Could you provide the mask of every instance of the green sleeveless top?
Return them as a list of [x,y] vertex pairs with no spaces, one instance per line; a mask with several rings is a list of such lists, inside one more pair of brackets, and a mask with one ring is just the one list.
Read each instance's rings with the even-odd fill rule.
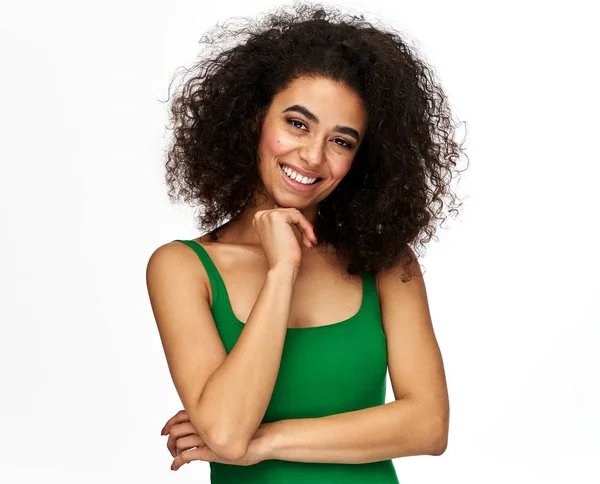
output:
[[[262,422],[266,423],[285,419],[316,418],[385,404],[387,365],[386,337],[383,331],[375,278],[365,270],[362,275],[362,303],[357,313],[346,320],[322,326],[301,328],[288,328],[283,347],[280,367],[270,402]],[[360,464],[309,463],[278,460],[272,459],[250,466],[239,466],[210,462],[212,484],[244,484],[398,484],[396,472],[391,460]],[[192,248],[199,257],[209,277],[213,295],[211,311],[221,339],[228,354],[232,349],[245,325],[233,313],[226,287],[215,265],[203,247],[195,241],[175,239]]]

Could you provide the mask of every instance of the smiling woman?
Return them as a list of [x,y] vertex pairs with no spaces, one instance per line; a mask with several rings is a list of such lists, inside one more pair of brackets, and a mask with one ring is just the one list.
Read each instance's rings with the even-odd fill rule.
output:
[[[338,484],[398,484],[392,459],[412,455],[440,455],[448,445],[449,401],[441,354],[433,330],[422,273],[412,246],[430,239],[446,207],[455,210],[456,199],[449,187],[460,150],[453,138],[453,126],[444,95],[430,70],[395,32],[378,29],[360,17],[297,3],[290,13],[283,8],[233,30],[218,27],[204,38],[208,47],[233,38],[239,42],[197,63],[173,102],[174,141],[167,154],[166,174],[170,197],[199,203],[198,226],[207,233],[195,239],[175,239],[157,248],[149,259],[146,276],[149,296],[173,382],[184,407],[164,427],[175,470],[192,461],[210,461],[211,482],[250,484],[270,482]],[[396,400],[385,404],[387,369]]]

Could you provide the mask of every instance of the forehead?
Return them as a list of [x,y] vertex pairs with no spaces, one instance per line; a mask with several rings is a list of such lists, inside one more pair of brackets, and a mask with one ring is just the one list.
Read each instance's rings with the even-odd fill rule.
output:
[[298,104],[306,108],[317,116],[319,120],[328,124],[329,122],[339,124],[340,119],[353,124],[362,131],[366,125],[367,112],[363,101],[356,92],[343,83],[320,77],[313,78],[309,77],[301,77],[295,79],[283,90],[278,93],[273,99],[272,107],[279,113],[291,105]]

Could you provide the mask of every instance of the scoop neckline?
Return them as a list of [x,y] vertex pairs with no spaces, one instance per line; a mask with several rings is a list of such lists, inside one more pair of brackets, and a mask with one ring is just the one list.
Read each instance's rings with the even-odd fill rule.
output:
[[[366,304],[366,272],[364,269],[361,273],[361,303],[359,308],[355,314],[343,320],[325,325],[305,327],[287,327],[285,331],[292,332],[300,332],[308,330],[314,330],[341,326],[349,323],[357,319],[362,313]],[[228,290],[214,262],[206,250],[201,244],[191,238],[190,241],[200,246],[207,256],[212,264],[216,274],[220,281],[224,294],[221,296],[221,291],[217,291],[217,299],[223,296],[229,313],[237,325],[243,328],[247,325],[237,317],[233,310],[229,296]],[[215,295],[213,290],[213,299],[211,307],[215,305]]]

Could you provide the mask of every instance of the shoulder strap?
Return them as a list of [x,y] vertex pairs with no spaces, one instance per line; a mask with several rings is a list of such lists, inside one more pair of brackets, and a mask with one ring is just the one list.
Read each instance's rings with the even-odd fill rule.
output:
[[213,307],[220,296],[220,287],[223,283],[220,275],[214,263],[207,252],[201,244],[193,240],[187,240],[175,239],[174,241],[182,242],[194,250],[200,259],[209,278],[213,294]]
[[363,273],[363,281],[365,293],[365,304],[368,308],[369,311],[373,311],[377,314],[380,314],[379,296],[378,296],[376,279],[375,276],[371,275],[368,271],[364,270]]

